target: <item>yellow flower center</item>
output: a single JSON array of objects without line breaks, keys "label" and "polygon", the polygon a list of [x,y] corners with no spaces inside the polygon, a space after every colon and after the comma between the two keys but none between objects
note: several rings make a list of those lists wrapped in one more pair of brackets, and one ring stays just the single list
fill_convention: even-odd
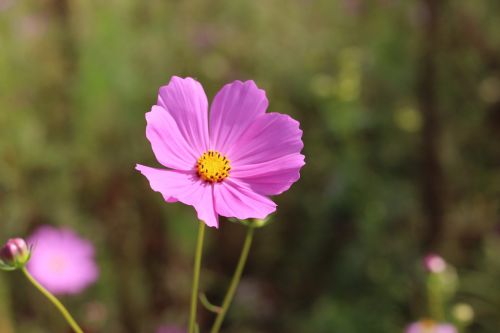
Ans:
[{"label": "yellow flower center", "polygon": [[230,162],[227,157],[223,155],[216,151],[210,150],[202,154],[202,156],[198,159],[196,167],[198,175],[204,180],[212,183],[216,182],[220,182],[229,176],[229,172],[231,169]]}]

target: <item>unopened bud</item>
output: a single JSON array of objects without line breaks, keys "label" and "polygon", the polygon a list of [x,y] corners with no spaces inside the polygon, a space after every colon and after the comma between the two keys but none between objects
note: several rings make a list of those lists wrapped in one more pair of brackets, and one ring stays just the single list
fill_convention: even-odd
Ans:
[{"label": "unopened bud", "polygon": [[424,267],[428,272],[433,273],[441,273],[445,271],[447,267],[447,264],[445,260],[440,256],[436,254],[428,254],[424,259]]},{"label": "unopened bud", "polygon": [[23,239],[19,238],[15,238],[13,239],[9,239],[5,245],[0,249],[0,269],[7,270],[14,270],[18,269],[23,268],[28,261],[30,257],[30,251],[26,243]]}]

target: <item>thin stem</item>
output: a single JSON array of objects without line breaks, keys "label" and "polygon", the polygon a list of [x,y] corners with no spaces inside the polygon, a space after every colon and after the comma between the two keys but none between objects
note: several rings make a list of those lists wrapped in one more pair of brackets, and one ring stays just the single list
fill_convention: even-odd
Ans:
[{"label": "thin stem", "polygon": [[199,298],[200,301],[203,306],[208,310],[214,313],[219,313],[221,309],[222,308],[211,303],[210,302],[207,297],[204,293],[200,293]]},{"label": "thin stem", "polygon": [[223,321],[230,305],[233,299],[235,292],[240,281],[243,270],[247,260],[250,248],[252,243],[254,231],[254,227],[247,227],[247,231],[244,243],[236,269],[231,281],[229,288],[224,298],[223,303],[210,332],[213,333],[218,333],[221,327]]},{"label": "thin stem", "polygon": [[193,278],[191,300],[191,304],[189,322],[189,333],[195,333],[196,321],[197,303],[199,280],[200,270],[202,253],[204,236],[205,226],[204,222],[200,221],[199,223],[198,236],[195,257]]},{"label": "thin stem", "polygon": [[443,293],[442,288],[440,285],[440,281],[438,281],[438,276],[434,273],[429,273],[427,280],[427,293],[429,312],[431,318],[439,322],[445,320],[444,307],[445,301],[443,298]]},{"label": "thin stem", "polygon": [[27,270],[26,268],[22,268],[22,271],[29,281],[47,298],[52,302],[61,313],[73,330],[77,333],[83,333],[83,331],[76,322],[69,312],[59,300],[41,285],[35,279]]}]

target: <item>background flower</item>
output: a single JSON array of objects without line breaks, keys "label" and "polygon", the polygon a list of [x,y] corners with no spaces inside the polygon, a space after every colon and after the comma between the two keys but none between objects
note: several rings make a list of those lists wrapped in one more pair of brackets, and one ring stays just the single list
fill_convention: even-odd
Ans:
[{"label": "background flower", "polygon": [[423,261],[424,267],[428,272],[435,273],[441,273],[445,271],[447,266],[447,264],[445,260],[440,256],[436,254],[431,253],[426,256],[425,257]]},{"label": "background flower", "polygon": [[457,329],[453,325],[446,323],[437,323],[431,320],[423,320],[416,322],[409,325],[404,333],[458,333]]},{"label": "background flower", "polygon": [[35,231],[31,236],[27,242],[33,246],[31,259],[28,263],[27,267],[30,273],[45,287],[54,294],[77,294],[96,281],[98,277],[98,268],[94,258],[94,248],[91,242],[80,238],[76,233],[69,229],[59,229],[49,226],[42,226]]}]

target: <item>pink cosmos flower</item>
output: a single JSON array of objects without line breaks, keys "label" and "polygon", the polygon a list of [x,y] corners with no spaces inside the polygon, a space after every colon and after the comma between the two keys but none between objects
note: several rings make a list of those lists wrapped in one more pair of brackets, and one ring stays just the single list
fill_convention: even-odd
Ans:
[{"label": "pink cosmos flower", "polygon": [[191,78],[173,77],[169,84],[160,88],[157,103],[146,115],[147,123],[146,134],[157,160],[168,169],[160,169],[139,165],[135,167],[148,179],[152,189],[161,193],[167,202],[181,202],[194,207],[200,220],[212,227],[218,227],[218,215],[241,219],[256,218],[263,219],[276,210],[276,205],[269,197],[286,191],[300,176],[299,172],[304,163],[304,157],[300,152],[303,147],[299,123],[287,115],[276,113],[266,113],[268,102],[265,92],[257,87],[253,81],[238,81],[225,85],[215,96],[209,112],[207,98],[200,83]]},{"label": "pink cosmos flower", "polygon": [[405,333],[458,333],[457,329],[453,325],[445,323],[437,323],[431,320],[423,320],[410,324],[406,329]]},{"label": "pink cosmos flower", "polygon": [[55,294],[77,294],[96,281],[98,277],[98,268],[94,259],[94,247],[90,242],[81,238],[71,230],[67,229],[59,229],[49,226],[42,226],[35,231],[29,239],[28,243],[33,245],[31,258],[27,266],[30,273],[46,288],[51,292]]}]

